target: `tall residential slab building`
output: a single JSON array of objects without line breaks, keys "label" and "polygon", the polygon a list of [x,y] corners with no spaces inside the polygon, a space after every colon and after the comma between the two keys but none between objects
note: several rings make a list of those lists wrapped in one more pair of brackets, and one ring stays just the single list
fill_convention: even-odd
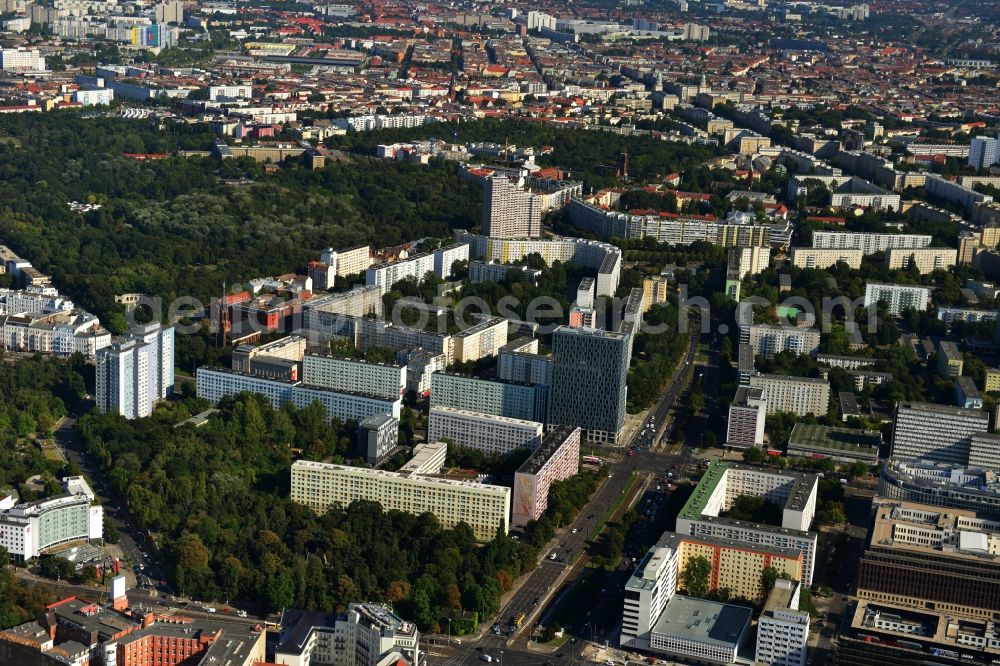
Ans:
[{"label": "tall residential slab building", "polygon": [[487,181],[484,190],[484,199],[482,213],[482,231],[484,236],[495,238],[535,238],[541,236],[541,226],[542,208],[540,199],[530,192],[522,189],[504,175],[494,175]]},{"label": "tall residential slab building", "polygon": [[96,362],[96,406],[99,411],[117,413],[128,419],[142,418],[151,415],[154,403],[169,396],[173,391],[174,331],[172,327],[162,328],[157,322],[134,328],[128,335],[98,352]]},{"label": "tall residential slab building", "polygon": [[552,341],[552,386],[549,401],[549,424],[580,426],[588,439],[608,443],[616,443],[622,435],[624,425],[627,387],[626,382],[630,356],[630,336],[626,334],[561,326],[554,331]]}]

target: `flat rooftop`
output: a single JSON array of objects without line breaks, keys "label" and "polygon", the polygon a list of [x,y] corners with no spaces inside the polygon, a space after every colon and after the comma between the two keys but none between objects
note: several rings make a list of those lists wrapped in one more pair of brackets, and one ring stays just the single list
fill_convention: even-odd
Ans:
[{"label": "flat rooftop", "polygon": [[832,452],[859,452],[877,454],[882,441],[881,434],[877,431],[830,427],[797,423],[793,428],[789,438],[789,447],[793,446],[817,450],[828,450]]},{"label": "flat rooftop", "polygon": [[537,474],[579,427],[573,426],[559,426],[547,434],[540,445],[522,465],[516,472],[522,474]]},{"label": "flat rooftop", "polygon": [[753,609],[678,595],[674,595],[667,604],[663,612],[652,629],[652,633],[671,636],[735,650],[741,643],[749,628]]}]

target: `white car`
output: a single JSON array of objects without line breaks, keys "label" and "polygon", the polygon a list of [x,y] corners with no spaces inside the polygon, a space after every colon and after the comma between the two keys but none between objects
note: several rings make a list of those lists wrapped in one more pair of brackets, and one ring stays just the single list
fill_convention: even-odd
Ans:
[{"label": "white car", "polygon": [[204,606],[203,608],[204,612],[211,613],[215,613],[217,612],[215,608],[210,606]]},{"label": "white car", "polygon": [[577,528],[573,528],[571,531],[572,534],[576,534],[578,531],[578,529]]}]

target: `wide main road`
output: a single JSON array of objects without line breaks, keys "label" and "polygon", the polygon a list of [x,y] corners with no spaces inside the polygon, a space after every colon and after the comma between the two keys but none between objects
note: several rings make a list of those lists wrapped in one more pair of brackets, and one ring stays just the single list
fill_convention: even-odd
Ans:
[{"label": "wide main road", "polygon": [[[610,509],[614,507],[634,474],[662,475],[667,464],[686,463],[690,454],[687,448],[676,454],[656,451],[656,445],[637,451],[633,456],[623,455],[620,461],[609,463],[606,469],[609,476],[558,540],[555,547],[541,554],[543,558],[537,569],[532,572],[499,613],[498,619],[503,624],[523,611],[530,620],[534,613],[544,606],[563,576],[584,551],[590,534]],[[539,664],[554,659],[523,649],[523,642],[487,633],[479,642],[466,637],[459,646],[449,646],[441,656],[429,656],[428,664],[471,664],[477,662],[482,654],[488,654],[495,659],[503,652],[503,662],[514,664]],[[688,348],[658,400],[643,422],[633,433],[632,442],[637,441],[647,423],[653,422],[655,431],[662,434],[667,428],[667,420],[678,398],[684,391],[691,378],[699,337],[698,329],[691,331]],[[574,657],[568,654],[566,658],[555,660],[562,663]],[[558,561],[547,559],[554,551]]]}]

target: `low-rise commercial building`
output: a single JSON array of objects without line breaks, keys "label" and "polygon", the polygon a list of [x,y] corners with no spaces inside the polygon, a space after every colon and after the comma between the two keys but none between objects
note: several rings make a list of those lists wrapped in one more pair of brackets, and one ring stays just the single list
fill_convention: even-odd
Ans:
[{"label": "low-rise commercial building", "polygon": [[725,665],[736,663],[738,654],[750,636],[751,631],[752,609],[684,596],[676,595],[669,602],[650,633],[649,649],[685,659],[695,660],[702,663]]},{"label": "low-rise commercial building", "polygon": [[830,427],[797,423],[793,428],[788,440],[787,451],[788,455],[811,458],[828,458],[841,463],[861,462],[873,466],[878,463],[880,447],[882,442],[881,432],[875,431]]},{"label": "low-rise commercial building", "polygon": [[550,431],[545,437],[540,445],[515,473],[513,512],[511,522],[513,526],[522,526],[541,517],[547,508],[549,491],[553,482],[563,480],[579,473],[581,431],[579,427],[559,426]]}]

